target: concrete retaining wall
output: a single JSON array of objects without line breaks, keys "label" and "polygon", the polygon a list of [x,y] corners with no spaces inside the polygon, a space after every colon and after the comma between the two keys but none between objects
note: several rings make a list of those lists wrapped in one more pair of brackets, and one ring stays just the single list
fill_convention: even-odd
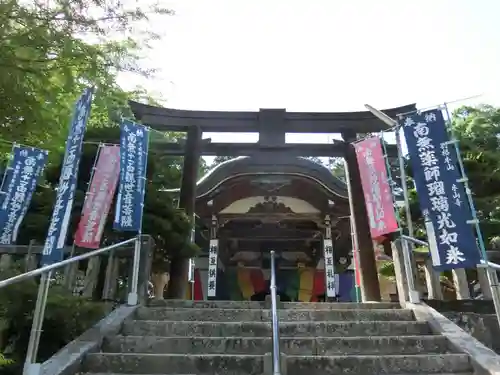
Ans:
[{"label": "concrete retaining wall", "polygon": [[461,300],[449,301],[429,300],[425,303],[434,308],[475,338],[491,349],[500,354],[500,328],[496,318],[493,302],[489,300]]}]

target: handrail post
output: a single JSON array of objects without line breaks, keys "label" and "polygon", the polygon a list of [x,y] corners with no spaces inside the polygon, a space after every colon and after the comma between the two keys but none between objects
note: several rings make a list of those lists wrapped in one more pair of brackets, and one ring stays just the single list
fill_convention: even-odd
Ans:
[{"label": "handrail post", "polygon": [[134,306],[138,304],[138,287],[139,277],[140,259],[141,253],[142,237],[140,233],[136,237],[134,249],[133,264],[131,286],[130,292],[128,295],[127,304],[130,306]]},{"label": "handrail post", "polygon": [[272,250],[270,253],[271,257],[271,277],[270,284],[271,300],[272,304],[271,308],[272,312],[272,335],[273,357],[273,375],[280,375],[281,373],[280,349],[279,334],[279,326],[277,308],[277,301],[275,271],[275,251]]},{"label": "handrail post", "polygon": [[36,362],[45,313],[50,281],[52,274],[52,270],[41,274],[38,291],[30,335],[23,371],[23,375],[39,375],[42,366]]},{"label": "handrail post", "polygon": [[411,303],[420,303],[420,296],[416,288],[413,270],[411,255],[411,247],[408,246],[408,242],[405,238],[401,237],[398,239],[400,240],[401,250],[403,254],[403,259],[408,289],[408,301]]}]

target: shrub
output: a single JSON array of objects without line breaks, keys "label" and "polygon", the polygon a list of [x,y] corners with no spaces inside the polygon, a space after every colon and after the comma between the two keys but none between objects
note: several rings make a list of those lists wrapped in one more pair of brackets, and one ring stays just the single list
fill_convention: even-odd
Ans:
[{"label": "shrub", "polygon": [[0,368],[1,368],[8,365],[13,364],[13,361],[8,359],[2,354],[0,352]]},{"label": "shrub", "polygon": [[[38,362],[45,361],[63,347],[99,321],[111,309],[103,303],[90,301],[80,297],[74,296],[62,286],[55,285],[50,287],[48,297],[38,355]],[[14,363],[8,364],[2,369],[2,375],[13,374],[19,374],[23,365],[30,334],[34,309],[38,290],[37,280],[29,280],[0,289],[0,319],[2,328],[0,339],[0,352],[4,353]],[[0,279],[9,277],[19,271],[0,271]]]}]

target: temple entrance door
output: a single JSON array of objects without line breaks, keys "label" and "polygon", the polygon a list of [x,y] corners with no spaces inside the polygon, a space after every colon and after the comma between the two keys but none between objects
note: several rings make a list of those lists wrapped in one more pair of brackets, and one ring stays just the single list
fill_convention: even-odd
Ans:
[{"label": "temple entrance door", "polygon": [[[221,211],[220,222],[224,223],[219,229],[219,237],[223,244],[221,252],[227,275],[226,284],[229,291],[228,297],[233,300],[245,300],[264,301],[270,293],[270,251],[274,250],[276,254],[276,281],[277,293],[282,301],[314,302],[325,300],[325,274],[322,261],[324,255],[322,236],[324,229],[323,217],[318,210],[307,202],[295,199],[291,208],[283,206],[281,201],[286,202],[287,196],[273,197],[263,197],[257,196],[251,199],[259,202],[249,208],[244,205],[250,198],[237,201]],[[338,244],[340,235],[335,237]]]},{"label": "temple entrance door", "polygon": [[[278,267],[276,267],[276,292],[282,302],[291,302],[292,298],[287,294],[287,287],[286,289],[287,284],[286,280],[282,273],[278,272]],[[253,301],[264,301],[270,293],[271,270],[269,268],[265,269],[261,269],[265,280],[265,287],[261,290],[252,295],[250,299]]]}]

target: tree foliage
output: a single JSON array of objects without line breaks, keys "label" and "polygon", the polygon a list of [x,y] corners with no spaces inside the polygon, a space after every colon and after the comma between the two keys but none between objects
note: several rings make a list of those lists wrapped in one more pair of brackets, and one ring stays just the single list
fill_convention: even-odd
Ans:
[{"label": "tree foliage", "polygon": [[224,162],[234,159],[236,157],[230,156],[216,156],[210,166],[210,168],[212,168],[218,165],[223,163]]},{"label": "tree foliage", "polygon": [[[117,84],[118,74],[133,73],[149,78],[155,71],[146,65],[141,55],[149,41],[159,37],[150,31],[149,18],[172,14],[154,3],[92,0],[62,0],[40,1],[3,0],[0,4],[0,65],[2,72],[0,79],[0,120],[0,156],[8,154],[13,142],[50,150],[50,157],[43,181],[40,182],[18,236],[18,244],[27,244],[32,238],[41,244],[45,240],[52,212],[65,144],[74,103],[85,87],[94,86],[95,93],[84,145],[67,244],[71,244],[79,220],[99,142],[119,143],[118,123],[121,117],[133,117],[127,104],[130,99],[157,104],[141,87],[128,93]],[[147,174],[147,184],[142,231],[155,239],[154,271],[166,271],[170,255],[192,256],[199,250],[188,242],[191,226],[190,219],[180,210],[176,209],[170,197],[161,191],[165,188],[179,187],[183,158],[165,155],[161,149],[162,142],[180,139],[181,135],[175,133],[163,134],[152,132]],[[50,293],[40,348],[40,360],[46,359],[97,321],[104,313],[104,306],[71,295],[61,287],[53,286]],[[22,365],[30,330],[37,286],[34,280],[0,290],[0,303],[0,353],[15,360],[17,366],[12,373],[18,374]],[[102,242],[108,244],[122,240],[129,236],[112,230],[114,207],[111,207]],[[4,364],[4,357],[0,356],[0,366]],[[1,273],[0,279],[12,274]]]},{"label": "tree foliage", "polygon": [[2,354],[0,352],[0,368],[10,365],[14,363],[13,360],[7,358]]},{"label": "tree foliage", "polygon": [[[0,79],[0,117],[2,121],[0,136],[4,139],[43,147],[52,151],[63,148],[73,103],[85,86],[93,86],[97,88],[95,102],[100,111],[92,111],[91,126],[107,126],[109,118],[121,114],[129,97],[143,98],[145,93],[141,90],[131,93],[124,92],[117,84],[116,77],[121,72],[132,72],[148,76],[153,70],[141,68],[140,52],[155,35],[148,31],[147,18],[153,14],[168,14],[168,10],[153,6],[131,7],[120,1],[103,2],[98,0],[62,0],[25,2],[18,0],[0,1],[0,65],[2,72]],[[136,30],[144,30],[140,35]]]},{"label": "tree foliage", "polygon": [[453,127],[455,135],[460,142],[460,149],[467,175],[483,233],[490,243],[500,234],[500,115],[500,108],[487,105],[476,107],[463,107],[454,112]]},{"label": "tree foliage", "polygon": [[[129,99],[156,102],[141,89],[131,92],[124,91],[117,83],[117,75],[126,71],[149,77],[155,71],[145,66],[140,54],[148,46],[148,42],[158,37],[149,29],[149,18],[173,13],[153,3],[138,3],[117,1],[105,2],[98,0],[64,0],[24,2],[17,0],[7,0],[0,3],[0,65],[2,69],[0,80],[1,120],[0,139],[41,147],[50,151],[50,163],[46,171],[46,179],[37,190],[19,236],[19,244],[26,243],[33,239],[42,244],[45,239],[52,211],[69,122],[74,102],[86,86],[92,86],[96,88],[85,141],[119,143],[118,123],[121,117],[132,117],[127,103]],[[164,260],[178,250],[190,257],[197,248],[188,244],[190,219],[174,207],[170,198],[160,190],[179,186],[182,167],[182,158],[161,154],[161,142],[180,139],[179,133],[162,134],[152,131],[147,174],[148,178],[144,214],[143,232],[154,237],[157,250],[157,267],[166,268]],[[70,245],[78,223],[97,148],[97,144],[85,144],[83,152],[68,239]],[[125,239],[127,235],[112,231],[113,206],[103,237],[103,243],[108,244]],[[7,152],[10,147],[4,145],[2,151]]]}]

